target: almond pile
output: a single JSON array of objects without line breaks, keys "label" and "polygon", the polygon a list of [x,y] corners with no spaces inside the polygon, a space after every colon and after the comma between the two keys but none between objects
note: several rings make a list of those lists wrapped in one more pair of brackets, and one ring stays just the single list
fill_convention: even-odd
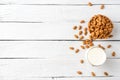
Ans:
[{"label": "almond pile", "polygon": [[99,14],[94,16],[93,16],[91,20],[89,21],[88,25],[88,29],[91,35],[90,35],[92,39],[106,39],[110,37],[111,35],[111,33],[113,29],[113,25],[111,21],[108,17],[107,17],[103,15]]}]

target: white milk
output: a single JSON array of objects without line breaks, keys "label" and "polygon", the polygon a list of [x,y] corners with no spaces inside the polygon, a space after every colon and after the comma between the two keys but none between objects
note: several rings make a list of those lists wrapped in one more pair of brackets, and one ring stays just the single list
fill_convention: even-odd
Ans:
[{"label": "white milk", "polygon": [[89,49],[87,53],[87,59],[89,63],[95,66],[102,65],[106,60],[106,54],[103,49],[102,49],[98,47],[93,47]]}]

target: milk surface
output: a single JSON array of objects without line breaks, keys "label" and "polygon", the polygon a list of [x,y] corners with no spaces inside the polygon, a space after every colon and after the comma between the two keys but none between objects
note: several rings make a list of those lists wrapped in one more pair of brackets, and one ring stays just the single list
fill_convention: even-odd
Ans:
[{"label": "milk surface", "polygon": [[103,49],[96,47],[95,48],[91,48],[88,52],[87,54],[87,58],[90,64],[91,63],[93,65],[102,65],[106,60],[106,54]]}]

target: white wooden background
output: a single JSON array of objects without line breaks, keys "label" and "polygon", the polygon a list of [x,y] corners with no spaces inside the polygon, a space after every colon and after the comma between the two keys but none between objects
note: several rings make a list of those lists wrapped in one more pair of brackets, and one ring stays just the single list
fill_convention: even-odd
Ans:
[{"label": "white wooden background", "polygon": [[[120,78],[120,9],[119,11],[120,5],[120,0],[0,0],[0,80],[119,80]],[[73,46],[77,48],[79,48],[80,44],[83,42],[75,40],[73,36],[78,31],[73,31],[72,29],[73,25],[79,25],[79,21],[82,19],[89,21],[89,18],[95,14],[99,14],[99,13],[103,14],[109,17],[113,22],[115,27],[114,28],[113,33],[114,37],[108,40],[96,41],[95,42],[96,45],[100,43],[107,47],[108,44],[112,44],[112,48],[111,49],[107,49],[107,60],[106,64],[103,65],[98,67],[93,67],[86,62],[82,65],[79,63],[80,59],[84,59],[85,51],[81,51],[81,53],[77,54],[74,53],[74,51],[70,51],[68,46]],[[90,71],[91,73],[91,70],[95,72],[97,76],[95,77],[91,77]],[[83,75],[80,76],[75,72],[79,70],[83,71]],[[105,8],[104,10],[100,10],[100,6],[101,4],[105,4]],[[117,53],[116,57],[112,57],[111,54],[112,51],[114,51]],[[106,71],[110,74],[107,78],[103,74],[104,71]],[[89,1],[93,3],[92,7],[86,6]],[[83,25],[86,26],[87,24]]]}]

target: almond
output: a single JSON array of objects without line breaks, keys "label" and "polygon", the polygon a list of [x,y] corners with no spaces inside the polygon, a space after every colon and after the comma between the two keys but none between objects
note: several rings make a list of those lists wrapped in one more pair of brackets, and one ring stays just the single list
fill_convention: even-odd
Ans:
[{"label": "almond", "polygon": [[104,9],[104,5],[103,3],[100,7],[100,9]]},{"label": "almond", "polygon": [[93,72],[91,72],[91,75],[94,77],[97,75]]},{"label": "almond", "polygon": [[73,30],[76,30],[77,28],[77,26],[73,26]]},{"label": "almond", "polygon": [[81,71],[77,71],[77,74],[82,75],[82,72]]},{"label": "almond", "polygon": [[77,53],[81,50],[77,49],[76,48],[75,53]]},{"label": "almond", "polygon": [[111,45],[108,45],[107,48],[111,48]]},{"label": "almond", "polygon": [[82,35],[83,32],[81,31],[79,31],[79,35]]},{"label": "almond", "polygon": [[79,25],[78,30],[81,30],[82,28],[82,26],[80,26]]},{"label": "almond", "polygon": [[74,47],[69,47],[70,50],[74,50]]},{"label": "almond", "polygon": [[85,23],[85,20],[81,20],[80,23]]},{"label": "almond", "polygon": [[83,49],[85,49],[85,47],[83,46],[80,47]]},{"label": "almond", "polygon": [[78,35],[75,34],[74,36],[77,40],[79,38]]},{"label": "almond", "polygon": [[113,50],[112,55],[113,57],[117,55],[116,54]]},{"label": "almond", "polygon": [[90,2],[89,1],[88,6],[92,6],[92,3]]},{"label": "almond", "polygon": [[110,75],[106,72],[104,72],[104,75],[106,76]]},{"label": "almond", "polygon": [[80,36],[80,40],[82,40],[84,37],[85,36]]},{"label": "almond", "polygon": [[83,64],[84,62],[83,58],[82,60],[81,58],[80,63]]},{"label": "almond", "polygon": [[89,48],[88,44],[87,46],[86,44],[86,48]]}]

